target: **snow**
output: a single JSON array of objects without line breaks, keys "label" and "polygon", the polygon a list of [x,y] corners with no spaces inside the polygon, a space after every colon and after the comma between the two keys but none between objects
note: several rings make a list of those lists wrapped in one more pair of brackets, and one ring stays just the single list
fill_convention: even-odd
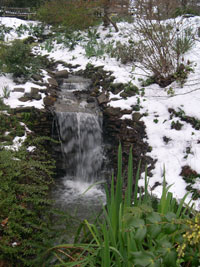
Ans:
[{"label": "snow", "polygon": [[[141,118],[146,125],[147,141],[153,150],[147,154],[156,160],[155,168],[152,172],[152,176],[149,181],[149,190],[153,187],[156,181],[162,183],[164,174],[168,185],[172,185],[169,190],[180,200],[187,192],[186,188],[187,184],[180,175],[182,167],[188,165],[199,174],[200,172],[200,131],[193,128],[189,123],[181,121],[176,117],[170,118],[169,108],[178,111],[182,110],[186,115],[194,117],[200,121],[200,80],[199,76],[200,70],[200,58],[199,54],[200,48],[200,40],[196,33],[200,23],[200,17],[193,17],[189,18],[178,18],[179,26],[183,29],[190,26],[196,35],[194,46],[186,55],[184,60],[193,62],[194,73],[191,72],[186,82],[183,86],[175,82],[165,88],[161,88],[155,84],[145,87],[145,96],[133,96],[123,100],[119,95],[110,94],[110,99],[118,97],[118,100],[108,102],[110,106],[130,110],[132,105],[137,103],[139,97],[141,107],[140,114],[145,113],[149,115]],[[75,70],[84,69],[88,63],[98,66],[104,66],[105,70],[112,71],[116,82],[126,83],[131,81],[135,85],[141,88],[139,78],[145,78],[146,72],[137,67],[133,68],[133,64],[124,65],[115,59],[105,55],[100,58],[91,57],[89,60],[86,56],[84,47],[85,39],[76,46],[74,50],[70,51],[61,44],[54,43],[54,48],[51,52],[47,52],[44,45],[37,46],[33,51],[43,55],[48,54],[48,57],[57,60],[61,60],[74,65],[79,64],[80,66]],[[8,86],[10,93],[10,97],[4,102],[14,108],[21,106],[33,106],[37,108],[43,108],[43,101],[31,101],[23,103],[17,99],[23,95],[23,93],[12,92],[13,88],[20,87],[25,88],[25,92],[30,92],[30,87],[37,87],[34,83],[28,82],[22,85],[17,85],[12,81],[12,76],[8,74],[0,77],[0,95],[3,95],[3,87]],[[96,28],[101,40],[108,44],[111,40],[127,43],[127,38],[139,38],[132,35],[132,29],[133,25],[122,21],[118,26],[120,30],[117,34],[112,27],[104,30],[102,26]],[[36,23],[12,18],[1,18],[1,23],[16,29],[21,23],[25,24]],[[180,131],[171,128],[171,122],[180,121],[183,125]],[[151,192],[160,197],[162,190],[162,186],[158,186]],[[14,30],[7,37],[8,41],[16,38]],[[200,189],[200,180],[197,178],[193,188]],[[49,76],[46,71],[41,71],[44,77],[43,80],[46,82]],[[200,200],[195,200],[196,208],[200,210]],[[67,69],[62,64],[59,64],[57,70]],[[170,95],[167,92],[171,87],[175,93]],[[139,184],[140,186],[144,185],[144,179],[140,179]],[[131,115],[124,115],[121,119],[131,118]],[[163,136],[169,138],[168,144],[163,140]],[[19,140],[16,136],[15,142],[17,147]],[[188,195],[187,201],[191,200],[191,195]],[[191,153],[187,154],[188,146]],[[109,33],[111,37],[105,38]],[[86,31],[82,36],[87,36]]]}]

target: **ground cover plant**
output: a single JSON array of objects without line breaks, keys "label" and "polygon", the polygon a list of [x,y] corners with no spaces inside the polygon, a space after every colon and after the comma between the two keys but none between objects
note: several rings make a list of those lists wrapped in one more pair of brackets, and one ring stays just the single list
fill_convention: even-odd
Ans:
[{"label": "ground cover plant", "polygon": [[[122,167],[122,155],[120,146],[118,157],[118,171],[116,183],[113,175],[110,190],[106,189],[107,201],[105,206],[103,206],[103,219],[99,217],[95,223],[90,223],[86,220],[81,224],[74,241],[74,244],[64,244],[54,247],[47,252],[51,254],[52,250],[58,260],[58,266],[118,266],[116,267],[125,266],[199,266],[200,241],[199,232],[200,226],[199,213],[195,212],[192,207],[184,204],[186,196],[178,203],[169,191],[170,187],[166,185],[165,178],[163,182],[163,190],[161,199],[156,199],[149,194],[147,172],[145,175],[145,187],[143,193],[138,187],[138,182],[140,169],[138,168],[134,191],[133,193],[132,164],[132,156],[131,151],[129,156],[128,177],[128,184],[126,190],[123,190]],[[83,234],[79,233],[83,230]]]},{"label": "ground cover plant", "polygon": [[29,80],[32,75],[40,72],[40,69],[43,65],[44,67],[43,62],[41,57],[40,56],[36,56],[32,54],[30,45],[23,42],[23,41],[17,39],[10,43],[2,43],[0,46],[0,69],[1,73],[12,73],[14,77],[22,77]]},{"label": "ground cover plant", "polygon": [[[0,190],[0,266],[38,266],[43,263],[40,258],[42,253],[50,246],[52,237],[51,226],[51,212],[49,209],[51,202],[48,197],[50,186],[53,182],[52,178],[54,165],[53,161],[45,150],[43,144],[45,138],[32,138],[29,136],[18,148],[13,145],[13,140],[17,134],[18,138],[26,135],[27,130],[24,124],[19,122],[19,120],[3,102],[1,98],[0,125],[0,181],[1,185]],[[33,146],[35,151],[29,152],[27,148]]]}]

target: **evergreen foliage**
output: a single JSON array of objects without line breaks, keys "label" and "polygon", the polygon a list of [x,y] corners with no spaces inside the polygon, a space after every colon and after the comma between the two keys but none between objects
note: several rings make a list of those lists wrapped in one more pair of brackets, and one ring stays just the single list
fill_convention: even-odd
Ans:
[{"label": "evergreen foliage", "polygon": [[[42,252],[49,247],[51,239],[51,213],[49,208],[51,204],[49,197],[49,192],[50,186],[53,182],[52,178],[54,163],[46,152],[43,145],[44,138],[35,138],[33,143],[26,141],[27,146],[23,145],[19,150],[7,150],[0,146],[0,266],[39,266],[43,263]],[[0,132],[1,139],[5,135],[5,131],[12,133],[14,128],[20,125],[15,116],[3,113],[0,116],[1,127]],[[29,152],[26,147],[31,145],[35,147],[34,152]],[[1,140],[3,146],[5,140]],[[20,131],[24,130],[22,126]]]},{"label": "evergreen foliage", "polygon": [[31,46],[27,44],[26,44],[21,40],[17,39],[10,43],[2,43],[0,46],[0,71],[6,73],[12,73],[14,77],[19,77],[30,78],[33,73],[39,73],[41,67],[45,65],[44,64],[42,57],[33,55],[31,52]]},{"label": "evergreen foliage", "polygon": [[51,175],[52,175],[51,168],[52,163],[46,159],[45,155],[41,150],[30,154],[24,147],[18,151],[9,151],[4,149],[0,151],[0,224],[0,260],[3,262],[8,262],[14,266],[33,266],[37,257],[48,245],[48,240],[50,225],[48,208],[50,204],[48,196],[49,187],[52,182]]}]

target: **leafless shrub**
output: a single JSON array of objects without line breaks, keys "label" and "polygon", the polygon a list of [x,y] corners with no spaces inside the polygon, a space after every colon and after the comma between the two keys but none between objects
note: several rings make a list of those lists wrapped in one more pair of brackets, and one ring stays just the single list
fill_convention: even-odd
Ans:
[{"label": "leafless shrub", "polygon": [[140,53],[140,58],[142,59],[140,63],[143,69],[150,71],[153,75],[156,81],[160,86],[164,87],[168,85],[178,77],[175,75],[181,71],[187,70],[183,67],[185,64],[184,57],[184,53],[188,51],[192,47],[193,43],[193,36],[192,31],[186,30],[181,30],[181,20],[178,24],[176,20],[171,20],[167,22],[142,19],[138,18],[135,28],[134,33],[135,34],[140,37],[139,46],[138,52]]}]

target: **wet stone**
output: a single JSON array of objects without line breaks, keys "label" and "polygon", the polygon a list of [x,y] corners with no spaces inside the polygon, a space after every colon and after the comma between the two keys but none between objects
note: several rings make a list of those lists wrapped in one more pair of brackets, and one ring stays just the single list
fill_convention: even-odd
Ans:
[{"label": "wet stone", "polygon": [[30,98],[25,96],[18,98],[19,101],[24,102],[30,101]]},{"label": "wet stone", "polygon": [[55,103],[56,99],[55,97],[51,96],[46,96],[45,98],[44,96],[43,102],[45,106],[51,106]]},{"label": "wet stone", "polygon": [[60,70],[62,71],[58,71],[54,73],[56,79],[57,78],[68,78],[69,74],[70,73],[66,70]]},{"label": "wet stone", "polygon": [[40,90],[38,88],[32,87],[31,88],[31,95],[33,95],[38,94]]},{"label": "wet stone", "polygon": [[25,88],[15,88],[14,87],[13,92],[19,92],[24,93],[25,92]]},{"label": "wet stone", "polygon": [[50,87],[53,88],[57,88],[58,87],[58,83],[57,83],[56,79],[52,78],[48,78],[48,82]]}]

